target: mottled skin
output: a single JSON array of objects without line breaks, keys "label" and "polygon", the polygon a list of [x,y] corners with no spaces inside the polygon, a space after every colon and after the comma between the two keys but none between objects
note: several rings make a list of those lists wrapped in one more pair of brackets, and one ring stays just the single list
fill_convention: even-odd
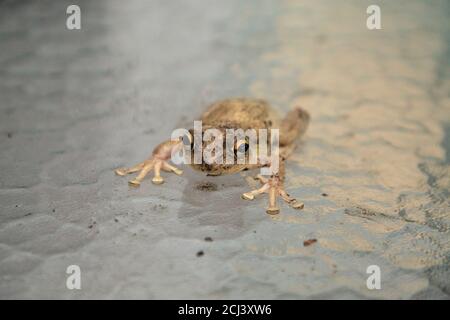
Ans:
[{"label": "mottled skin", "polygon": [[[280,151],[279,172],[269,177],[264,177],[260,175],[256,177],[262,184],[261,188],[243,194],[242,199],[253,200],[256,195],[263,193],[269,193],[269,205],[266,212],[270,214],[280,213],[275,200],[278,195],[294,208],[301,209],[304,205],[288,195],[283,188],[283,182],[285,174],[285,161],[294,149],[298,139],[305,131],[309,122],[309,116],[307,112],[297,107],[292,110],[281,120],[277,113],[264,100],[241,98],[235,98],[217,102],[208,107],[201,117],[204,133],[205,129],[214,128],[219,130],[225,135],[225,129],[269,129],[269,135],[271,128],[280,130]],[[161,169],[181,175],[182,171],[166,162],[170,159],[172,151],[182,150],[183,141],[166,141],[157,146],[149,159],[131,168],[122,168],[115,170],[116,174],[123,176],[129,173],[141,171],[135,179],[130,181],[130,185],[138,186],[152,168],[155,172],[153,183],[158,184],[165,182],[160,174]],[[216,175],[229,174],[270,165],[266,159],[259,159],[257,164],[205,164],[190,164],[195,169],[205,172],[209,175]],[[268,144],[268,141],[258,141],[259,144],[264,143]],[[224,143],[224,157],[226,152]],[[203,142],[203,148],[207,144]]]}]

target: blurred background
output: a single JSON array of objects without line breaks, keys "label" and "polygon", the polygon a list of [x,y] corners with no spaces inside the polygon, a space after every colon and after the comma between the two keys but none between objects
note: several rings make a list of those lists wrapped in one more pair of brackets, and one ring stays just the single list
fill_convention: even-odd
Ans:
[{"label": "blurred background", "polygon": [[[158,1],[80,0],[74,1],[0,1],[0,298],[112,299],[116,298],[203,299],[345,299],[448,299],[450,295],[449,190],[450,141],[449,2],[444,0],[329,1]],[[126,179],[115,176],[112,169],[145,160],[155,145],[169,138],[173,129],[190,125],[208,104],[219,99],[238,96],[265,98],[283,114],[300,103],[313,117],[307,133],[287,165],[287,192],[305,202],[305,209],[297,212],[282,204],[280,216],[265,215],[266,197],[248,203],[239,196],[250,188],[242,175],[210,178],[186,168],[184,176],[166,175],[166,183],[155,187],[148,178],[139,189],[129,188]],[[81,7],[81,30],[66,29],[66,7],[72,3]],[[77,264],[81,270],[81,290],[66,289],[66,267]],[[380,5],[382,30],[368,30],[366,8],[372,4]],[[369,290],[366,284],[370,264],[381,268],[381,290]],[[318,241],[307,246],[310,238]]]}]

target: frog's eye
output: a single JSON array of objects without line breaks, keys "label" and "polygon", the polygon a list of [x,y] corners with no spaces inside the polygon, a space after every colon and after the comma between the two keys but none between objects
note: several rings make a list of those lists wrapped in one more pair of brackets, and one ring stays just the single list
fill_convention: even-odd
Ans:
[{"label": "frog's eye", "polygon": [[189,146],[192,145],[192,137],[190,133],[186,133],[188,134],[182,135],[184,136],[180,138],[185,146]]},{"label": "frog's eye", "polygon": [[236,154],[239,153],[243,154],[247,152],[249,148],[249,144],[245,141],[238,141],[236,144],[235,152]]}]

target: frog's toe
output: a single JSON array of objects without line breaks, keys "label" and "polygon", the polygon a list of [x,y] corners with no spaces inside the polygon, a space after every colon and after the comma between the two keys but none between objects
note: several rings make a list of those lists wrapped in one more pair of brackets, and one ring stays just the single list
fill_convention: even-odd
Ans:
[{"label": "frog's toe", "polygon": [[163,161],[162,166],[163,171],[172,172],[177,175],[182,175],[184,171],[170,164],[166,161]]},{"label": "frog's toe", "polygon": [[302,202],[300,202],[296,200],[295,200],[290,203],[290,205],[291,207],[298,210],[304,209],[304,203]]},{"label": "frog's toe", "polygon": [[250,192],[246,192],[248,193],[243,193],[242,196],[243,199],[248,200],[254,200],[255,196]]},{"label": "frog's toe", "polygon": [[183,174],[183,170],[177,168],[172,171],[177,175],[182,175]]},{"label": "frog's toe", "polygon": [[127,169],[125,168],[119,168],[114,171],[116,175],[121,176],[125,176],[127,173]]},{"label": "frog's toe", "polygon": [[299,210],[304,209],[304,203],[290,196],[285,190],[281,189],[280,188],[279,193],[280,195],[285,202],[294,209],[295,209]]},{"label": "frog's toe", "polygon": [[136,179],[132,179],[134,180],[131,180],[128,182],[130,186],[137,187],[141,186],[140,185],[140,181]]},{"label": "frog's toe", "polygon": [[121,176],[125,176],[125,175],[139,171],[143,169],[147,163],[144,161],[132,167],[128,168],[122,167],[123,168],[118,168],[115,170],[114,171],[116,175]]},{"label": "frog's toe", "polygon": [[276,215],[280,213],[280,209],[277,207],[270,207],[266,209],[266,213],[272,215]]},{"label": "frog's toe", "polygon": [[164,179],[160,176],[156,176],[152,178],[152,181],[153,183],[158,185],[164,183]]}]

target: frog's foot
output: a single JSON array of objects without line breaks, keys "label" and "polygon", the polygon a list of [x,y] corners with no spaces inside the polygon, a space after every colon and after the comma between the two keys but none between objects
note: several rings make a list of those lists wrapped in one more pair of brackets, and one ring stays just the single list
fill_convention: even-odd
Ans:
[{"label": "frog's foot", "polygon": [[146,176],[153,168],[154,172],[154,176],[151,181],[155,184],[160,184],[164,183],[164,180],[160,173],[161,173],[161,170],[174,173],[178,175],[182,175],[183,171],[169,164],[167,161],[159,159],[151,159],[153,160],[146,161],[143,167],[138,175],[135,179],[129,181],[129,184],[132,186],[138,187],[142,181]]},{"label": "frog's foot", "polygon": [[260,175],[255,178],[260,181],[263,185],[261,188],[242,194],[242,198],[248,200],[253,200],[257,194],[268,193],[269,195],[269,205],[267,209],[266,208],[266,213],[273,215],[279,214],[280,210],[277,205],[277,196],[281,196],[283,200],[287,202],[292,208],[297,209],[304,209],[304,204],[291,197],[287,194],[283,188],[279,178],[275,176],[269,179],[266,178]]},{"label": "frog's foot", "polygon": [[164,181],[160,174],[161,170],[176,173],[174,174],[180,175],[184,172],[168,163],[168,161],[171,157],[172,151],[178,151],[182,146],[182,141],[171,141],[171,140],[162,143],[155,148],[151,158],[130,168],[120,168],[115,170],[115,173],[120,176],[124,176],[127,174],[136,172],[140,171],[136,178],[128,182],[133,186],[139,186],[142,181],[151,170],[154,170],[154,176],[152,180],[153,184],[162,184]]},{"label": "frog's foot", "polygon": [[148,160],[141,163],[131,168],[120,168],[115,170],[115,173],[120,176],[124,176],[128,174],[140,171],[139,175],[134,179],[128,182],[131,186],[139,186],[141,182],[152,169],[156,170],[155,171],[155,175],[152,181],[155,184],[162,184],[164,181],[160,174],[161,169],[168,172],[172,172],[178,175],[182,175],[183,171],[176,167],[171,165],[166,161],[162,160],[158,160],[152,159],[154,160]]},{"label": "frog's foot", "polygon": [[124,176],[128,174],[140,171],[139,175],[134,179],[130,181],[129,180],[129,184],[135,186],[139,186],[141,182],[154,166],[154,164],[155,164],[153,160],[147,160],[134,166],[130,168],[119,168],[115,170],[115,173],[120,176]]}]

